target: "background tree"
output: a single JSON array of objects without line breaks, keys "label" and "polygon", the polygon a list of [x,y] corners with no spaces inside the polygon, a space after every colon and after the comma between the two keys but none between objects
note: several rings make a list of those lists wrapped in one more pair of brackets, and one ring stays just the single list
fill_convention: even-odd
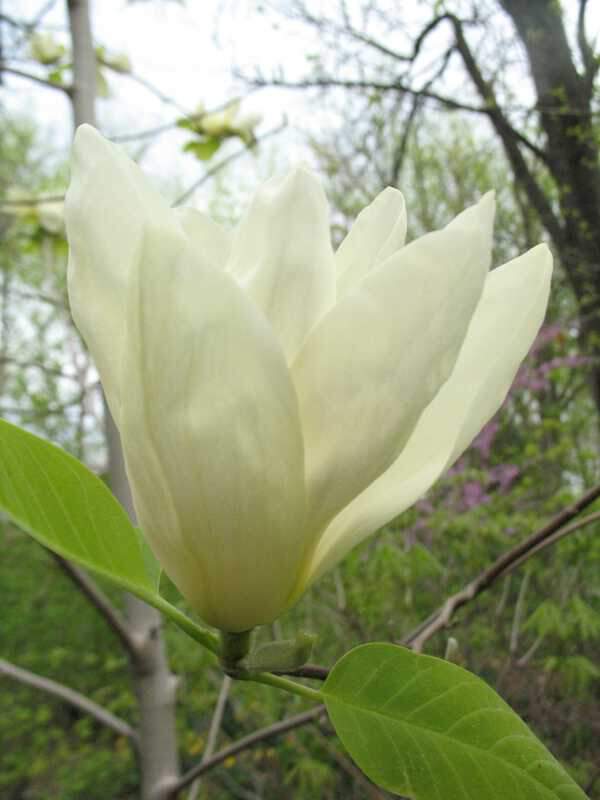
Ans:
[{"label": "background tree", "polygon": [[[273,85],[300,88],[342,89],[354,93],[353,113],[376,97],[387,96],[386,113],[400,120],[406,131],[388,162],[384,182],[396,184],[407,138],[425,108],[463,113],[487,120],[497,136],[523,199],[534,209],[551,240],[578,302],[582,346],[590,358],[590,381],[595,404],[600,411],[600,274],[600,157],[596,119],[598,111],[597,92],[600,59],[586,33],[587,0],[579,1],[574,37],[576,44],[571,45],[561,4],[551,0],[472,3],[459,0],[422,4],[421,13],[406,15],[395,3],[371,2],[352,8],[344,2],[329,5],[326,13],[316,4],[293,1],[278,4],[284,14],[317,30],[324,46],[308,72],[298,78],[260,73],[250,80],[256,85]],[[518,56],[526,54],[526,71]]]}]

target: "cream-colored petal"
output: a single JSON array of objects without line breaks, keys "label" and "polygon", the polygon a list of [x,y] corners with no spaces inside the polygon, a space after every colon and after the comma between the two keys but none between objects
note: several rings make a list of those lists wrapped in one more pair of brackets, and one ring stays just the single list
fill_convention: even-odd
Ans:
[{"label": "cream-colored petal", "polygon": [[281,343],[289,364],[296,356],[310,331],[335,302],[335,270],[329,232],[328,205],[321,186],[316,177],[302,168],[297,168],[282,179],[270,180],[259,189],[236,233],[227,270],[252,298],[269,321]]},{"label": "cream-colored petal", "polygon": [[232,241],[232,234],[205,214],[193,208],[176,208],[175,214],[189,239],[192,246],[198,254],[199,258],[209,264],[216,269],[224,269],[230,254]]},{"label": "cream-colored petal", "polygon": [[477,434],[502,405],[521,362],[526,355],[543,321],[548,299],[552,269],[552,257],[546,245],[540,245],[493,271],[487,279],[481,301],[475,313],[452,375],[423,414],[408,443],[395,463],[332,521],[317,548],[311,565],[296,593],[333,566],[357,544],[416,502],[451,464],[457,460]]},{"label": "cream-colored petal", "polygon": [[342,242],[335,255],[337,278],[337,288],[338,298],[354,288],[371,270],[390,256],[404,245],[407,225],[405,202],[401,192],[389,186],[378,195],[372,203],[361,211],[348,234]]},{"label": "cream-colored petal", "polygon": [[452,371],[470,321],[479,300],[489,265],[494,204],[492,197],[488,196],[443,230],[423,237],[403,248],[365,278],[355,290],[344,297],[312,333],[292,369],[299,400],[304,437],[310,530],[317,536],[326,524],[391,465],[406,443],[420,416]]},{"label": "cream-colored petal", "polygon": [[[149,233],[143,248],[144,273],[128,303],[128,346],[124,377],[128,382],[127,401],[124,405],[121,432],[141,526],[167,573],[206,622],[226,630],[241,631],[274,620],[285,606],[305,556],[303,445],[295,393],[283,355],[266,321],[227,274],[204,263],[182,235],[168,242]],[[165,505],[177,516],[176,527],[164,511]],[[154,471],[154,477],[145,479],[146,464]]]},{"label": "cream-colored petal", "polygon": [[122,388],[118,382],[125,343],[125,301],[132,272],[138,269],[140,258],[143,226],[168,231],[179,227],[170,209],[136,165],[128,157],[123,150],[107,141],[91,126],[83,125],[78,128],[74,141],[71,180],[65,203],[65,217],[69,247],[68,286],[72,316],[95,360],[113,416],[119,422]]}]

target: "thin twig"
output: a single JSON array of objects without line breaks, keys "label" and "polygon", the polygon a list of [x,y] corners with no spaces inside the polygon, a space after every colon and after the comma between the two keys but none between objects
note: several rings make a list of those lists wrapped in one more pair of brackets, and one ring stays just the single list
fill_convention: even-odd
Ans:
[{"label": "thin twig", "polygon": [[[210,757],[214,754],[226,704],[232,683],[231,676],[224,675],[219,694],[210,725],[206,745],[203,752],[201,763],[206,763]],[[200,787],[201,782],[199,778],[192,785],[187,800],[196,800]]]},{"label": "thin twig", "polygon": [[65,197],[64,194],[54,194],[50,195],[44,195],[20,198],[12,200],[4,200],[0,202],[0,208],[8,208],[6,209],[24,207],[26,208],[32,205],[36,205],[48,203],[55,203],[64,201]]},{"label": "thin twig", "polygon": [[0,674],[15,680],[23,684],[55,696],[72,706],[95,718],[98,722],[111,729],[119,735],[124,736],[131,740],[137,745],[138,737],[136,731],[126,722],[80,693],[53,680],[35,674],[0,658]]},{"label": "thin twig", "polygon": [[325,680],[328,676],[330,670],[324,666],[313,664],[306,664],[294,670],[278,672],[274,671],[275,674],[281,674],[295,677],[312,679],[317,680]]},{"label": "thin twig", "polygon": [[136,658],[140,651],[140,646],[131,632],[125,620],[101,589],[89,576],[86,572],[63,557],[51,551],[48,551],[60,568],[72,581],[91,603],[101,615],[115,634],[128,653],[131,658]]},{"label": "thin twig", "polygon": [[26,72],[4,65],[1,66],[1,71],[24,79],[27,79],[45,87],[61,91],[68,95],[70,95],[72,91],[71,87],[60,84],[54,83],[46,79],[31,73]]},{"label": "thin twig", "polygon": [[386,92],[390,91],[403,92],[412,96],[417,96],[429,99],[437,102],[449,110],[457,111],[461,110],[478,114],[488,114],[489,110],[486,106],[464,103],[427,89],[417,89],[399,80],[384,82],[376,80],[369,80],[341,79],[332,77],[316,78],[293,81],[289,81],[279,78],[272,78],[266,79],[260,76],[252,78],[243,78],[255,87],[277,87],[291,89],[323,89],[334,88],[357,89],[371,89]]},{"label": "thin twig", "polygon": [[260,87],[249,88],[243,97],[234,97],[208,109],[189,114],[186,113],[169,122],[149,128],[144,129],[127,133],[108,135],[107,138],[116,143],[132,141],[136,141],[141,139],[152,138],[173,129],[177,128],[182,120],[190,122],[198,122],[207,116],[218,113],[231,106],[242,101],[254,92],[259,91]]},{"label": "thin twig", "polygon": [[508,574],[541,550],[573,532],[600,519],[600,512],[595,512],[568,525],[582,510],[593,503],[600,495],[600,485],[597,485],[522,542],[498,558],[460,591],[448,598],[441,607],[415,629],[402,639],[402,643],[418,652],[422,650],[424,644],[436,633],[449,625],[456,611],[493,585],[498,579]]},{"label": "thin twig", "polygon": [[[173,207],[177,207],[191,197],[197,189],[198,189],[219,171],[248,152],[250,148],[244,147],[226,157],[209,169],[174,201]],[[279,133],[288,125],[286,120],[282,124],[270,130],[257,139],[252,146],[254,148],[265,141]]]},{"label": "thin twig", "polygon": [[179,792],[188,786],[199,777],[222,763],[227,759],[262,742],[267,741],[318,719],[325,711],[325,706],[319,705],[305,712],[258,730],[216,753],[205,761],[202,761],[173,783],[169,790],[169,798],[175,798]]}]

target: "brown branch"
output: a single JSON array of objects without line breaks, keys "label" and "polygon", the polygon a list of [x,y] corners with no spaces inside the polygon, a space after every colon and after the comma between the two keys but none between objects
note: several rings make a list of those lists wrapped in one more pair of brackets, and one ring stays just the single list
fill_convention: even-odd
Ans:
[{"label": "brown branch", "polygon": [[325,706],[319,705],[312,709],[258,730],[216,753],[210,758],[196,765],[169,787],[169,797],[174,798],[184,789],[199,777],[222,763],[227,759],[262,742],[267,741],[318,719],[325,711]]},{"label": "brown branch", "polygon": [[374,80],[350,80],[338,79],[330,77],[289,81],[279,78],[275,78],[267,80],[261,77],[256,77],[248,81],[254,85],[261,87],[273,86],[290,89],[331,88],[362,89],[372,89],[384,92],[390,91],[403,92],[410,95],[422,97],[436,101],[450,110],[463,110],[471,113],[488,114],[488,109],[483,106],[477,106],[459,102],[449,97],[441,95],[428,89],[416,89],[398,80],[391,82],[381,82]]},{"label": "brown branch", "polygon": [[129,724],[94,702],[82,694],[51,679],[42,677],[0,658],[0,674],[15,680],[23,684],[47,693],[62,700],[68,704],[89,715],[105,726],[111,729],[116,733],[129,739],[137,746],[137,733]]},{"label": "brown branch", "polygon": [[500,578],[511,572],[535,554],[577,530],[600,519],[600,512],[595,512],[576,522],[569,524],[581,511],[600,497],[600,485],[597,485],[522,542],[498,558],[460,591],[448,598],[441,607],[415,629],[403,638],[402,644],[410,647],[417,652],[421,651],[425,643],[436,633],[449,625],[456,611],[488,589]]},{"label": "brown branch", "polygon": [[[435,92],[429,88],[430,80],[424,87],[414,88],[398,80],[389,83],[367,80],[345,80],[330,78],[307,79],[298,81],[288,81],[278,78],[267,80],[259,77],[251,80],[253,84],[260,87],[271,86],[293,89],[327,88],[364,89],[373,89],[384,92],[394,91],[404,93],[416,98],[427,99],[438,103],[450,111],[462,111],[488,116],[493,119],[497,114],[497,108],[491,104],[479,106],[458,101],[452,98]],[[546,153],[536,145],[526,136],[509,125],[506,120],[506,126],[510,128],[512,135],[532,152],[539,159],[547,165],[548,159]]]},{"label": "brown branch", "polygon": [[[519,148],[518,141],[526,145],[528,141],[516,132],[500,108],[491,84],[486,81],[467,43],[460,20],[452,15],[448,15],[448,19],[453,24],[457,48],[462,58],[466,70],[481,98],[486,105],[488,115],[502,143],[506,156],[527,196],[539,215],[544,226],[557,245],[564,240],[562,227],[544,193],[537,182]],[[548,162],[547,156],[543,154],[544,164]]]},{"label": "brown branch", "polygon": [[86,572],[63,557],[51,551],[48,551],[63,572],[77,587],[97,610],[115,634],[132,660],[138,657],[141,645],[132,634],[126,621],[95,582],[88,576]]}]

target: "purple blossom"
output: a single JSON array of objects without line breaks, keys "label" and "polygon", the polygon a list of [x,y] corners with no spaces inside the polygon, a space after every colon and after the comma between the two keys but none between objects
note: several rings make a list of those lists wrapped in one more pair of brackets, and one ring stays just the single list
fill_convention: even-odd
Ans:
[{"label": "purple blossom", "polygon": [[493,419],[487,423],[472,443],[472,447],[479,451],[481,458],[485,460],[489,459],[492,446],[500,426],[497,419]]},{"label": "purple blossom", "polygon": [[490,499],[488,494],[486,494],[483,484],[477,481],[468,481],[463,485],[462,500],[464,506],[467,511],[486,502]]}]

